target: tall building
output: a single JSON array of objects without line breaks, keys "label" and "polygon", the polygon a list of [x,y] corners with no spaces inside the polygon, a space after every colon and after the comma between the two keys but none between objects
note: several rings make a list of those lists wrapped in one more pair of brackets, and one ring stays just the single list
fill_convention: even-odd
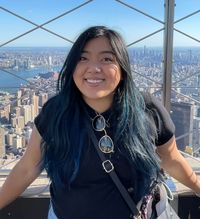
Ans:
[{"label": "tall building", "polygon": [[33,114],[33,118],[37,116],[39,112],[39,97],[35,95],[34,91],[31,95],[30,100],[31,98],[31,103],[33,106],[32,110],[33,108],[32,116]]},{"label": "tall building", "polygon": [[200,95],[200,75],[197,76],[197,80],[198,92],[199,97]]},{"label": "tall building", "polygon": [[16,108],[15,106],[12,110],[12,114],[13,113],[17,116],[21,116],[21,109],[18,105]]},{"label": "tall building", "polygon": [[24,87],[20,88],[21,91],[21,95],[24,96],[26,93],[28,89]]},{"label": "tall building", "polygon": [[49,56],[48,59],[48,65],[51,66],[52,66],[52,56]]},{"label": "tall building", "polygon": [[0,127],[0,157],[6,156],[5,155],[6,151],[5,150],[5,132],[4,128]]},{"label": "tall building", "polygon": [[193,151],[195,152],[194,155],[196,156],[200,156],[200,106],[198,105],[194,105],[194,110],[193,125]]},{"label": "tall building", "polygon": [[27,126],[24,131],[25,143],[27,145],[30,139],[32,131],[32,128],[28,126]]},{"label": "tall building", "polygon": [[9,133],[5,135],[5,143],[10,146],[14,145],[13,144],[13,138],[17,135],[13,133]]},{"label": "tall building", "polygon": [[192,141],[193,123],[193,107],[191,104],[183,102],[173,102],[171,108],[172,112],[171,117],[175,125],[176,130],[175,133],[176,137],[178,137],[182,136],[181,138],[177,140],[177,144],[179,149],[183,151],[184,151],[186,146],[192,146]]},{"label": "tall building", "polygon": [[35,117],[35,109],[33,104],[30,104],[31,110],[31,121],[33,121]]},{"label": "tall building", "polygon": [[17,148],[21,148],[22,146],[22,137],[18,135],[16,135],[13,139],[13,146]]},{"label": "tall building", "polygon": [[25,125],[30,121],[32,121],[31,106],[29,105],[23,105],[21,108],[22,116],[24,117],[24,121]]},{"label": "tall building", "polygon": [[16,106],[21,106],[21,102],[22,92],[21,90],[18,90],[16,94],[17,102],[16,101]]},{"label": "tall building", "polygon": [[16,122],[16,126],[22,129],[26,126],[25,125],[24,116],[19,116],[15,118],[17,119]]},{"label": "tall building", "polygon": [[41,107],[45,104],[48,99],[48,93],[41,93],[39,96],[39,106]]},{"label": "tall building", "polygon": [[14,129],[15,128],[17,124],[17,119],[15,118],[17,118],[15,114],[11,114],[11,120],[10,118],[11,125]]},{"label": "tall building", "polygon": [[193,134],[193,149],[194,153],[196,151],[198,151],[198,153],[196,153],[200,155],[200,149],[199,151],[200,145],[200,117],[194,117],[193,123],[194,121]]},{"label": "tall building", "polygon": [[6,111],[1,109],[0,112],[0,123],[4,124],[9,122],[8,121],[8,120],[6,116]]},{"label": "tall building", "polygon": [[6,105],[0,109],[0,118],[2,118],[2,113],[4,118],[7,122],[9,122],[10,108],[10,104]]}]

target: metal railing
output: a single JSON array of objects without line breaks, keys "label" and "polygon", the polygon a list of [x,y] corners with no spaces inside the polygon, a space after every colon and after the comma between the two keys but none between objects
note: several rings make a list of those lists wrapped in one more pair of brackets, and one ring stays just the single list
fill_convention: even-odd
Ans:
[{"label": "metal railing", "polygon": [[[159,33],[163,33],[163,69],[162,67],[163,74],[163,78],[159,81],[147,76],[140,72],[133,69],[133,73],[137,74],[138,76],[143,77],[147,80],[152,82],[156,85],[158,89],[156,92],[162,91],[163,103],[169,112],[170,111],[171,93],[172,92],[176,94],[189,99],[197,104],[200,104],[200,100],[198,100],[192,97],[179,92],[176,89],[179,83],[196,75],[200,74],[198,71],[188,76],[183,79],[179,79],[173,82],[172,81],[173,54],[173,35],[174,31],[175,31],[199,43],[200,43],[200,39],[198,39],[174,27],[177,23],[181,22],[199,13],[200,13],[200,10],[197,10],[181,18],[174,20],[175,0],[167,0],[163,1],[163,10],[164,14],[163,21],[150,14],[143,11],[131,4],[126,3],[125,1],[116,0],[112,3],[120,5],[141,15],[156,22],[163,27],[156,30],[128,44],[127,47],[131,47]],[[16,18],[24,21],[34,26],[34,27],[25,32],[10,39],[0,45],[0,48],[6,46],[20,38],[21,38],[39,29],[40,29],[71,44],[74,42],[66,36],[61,35],[45,27],[54,21],[61,19],[63,17],[68,15],[73,12],[78,12],[79,9],[93,2],[95,3],[95,0],[84,1],[84,2],[45,22],[41,24],[36,23],[7,8],[0,6],[0,12],[2,11]],[[11,75],[17,79],[22,80],[28,84],[30,84],[30,81],[11,72],[7,70],[0,68],[1,72]],[[177,137],[177,139],[184,138],[188,133],[183,133],[182,136]],[[12,105],[15,101],[25,98],[22,95],[20,98],[13,100]],[[35,89],[40,89],[34,83]],[[0,106],[0,109],[5,106]]]}]

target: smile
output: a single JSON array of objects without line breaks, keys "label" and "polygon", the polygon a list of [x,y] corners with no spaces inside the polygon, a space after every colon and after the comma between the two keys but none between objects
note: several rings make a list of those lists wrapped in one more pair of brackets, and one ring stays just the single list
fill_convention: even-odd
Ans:
[{"label": "smile", "polygon": [[95,84],[96,84],[100,83],[104,81],[103,79],[85,79],[88,83]]}]

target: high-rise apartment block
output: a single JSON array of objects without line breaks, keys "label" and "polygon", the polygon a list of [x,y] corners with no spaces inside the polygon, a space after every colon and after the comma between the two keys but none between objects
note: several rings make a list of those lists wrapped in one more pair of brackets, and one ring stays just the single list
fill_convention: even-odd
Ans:
[{"label": "high-rise apartment block", "polygon": [[18,135],[16,135],[13,139],[13,146],[17,148],[21,148],[22,146],[22,137]]},{"label": "high-rise apartment block", "polygon": [[0,127],[0,157],[3,157],[5,154],[5,131],[3,127]]},{"label": "high-rise apartment block", "polygon": [[25,123],[24,116],[19,116],[17,117],[16,118],[16,126],[22,129],[25,127]]},{"label": "high-rise apartment block", "polygon": [[190,146],[192,145],[192,141],[193,123],[193,114],[194,112],[193,105],[189,103],[181,102],[173,102],[171,108],[172,112],[171,116],[176,128],[175,134],[177,138],[182,137],[176,141],[179,149],[183,151],[184,151],[186,146]]},{"label": "high-rise apartment block", "polygon": [[21,106],[21,102],[22,92],[21,90],[18,90],[16,95],[17,101],[16,102],[16,106]]},{"label": "high-rise apartment block", "polygon": [[21,116],[21,107],[17,106],[18,107],[14,107],[12,110],[12,113],[16,115],[16,117]]},{"label": "high-rise apartment block", "polygon": [[28,126],[27,126],[24,131],[25,143],[27,145],[30,139],[32,131],[32,128]]},{"label": "high-rise apartment block", "polygon": [[8,123],[9,121],[10,106],[11,105],[7,105],[3,107],[1,107],[0,112],[0,122],[4,124],[4,123]]},{"label": "high-rise apartment block", "polygon": [[46,93],[41,93],[39,96],[39,106],[41,107],[45,104],[48,99],[48,94]]},{"label": "high-rise apartment block", "polygon": [[33,92],[30,97],[31,103],[33,105],[32,110],[33,110],[32,113],[33,118],[37,116],[39,112],[39,98],[36,94],[35,96],[35,92]]},{"label": "high-rise apartment block", "polygon": [[4,124],[8,122],[8,120],[6,116],[6,111],[4,110],[0,110],[0,123]]},{"label": "high-rise apartment block", "polygon": [[31,106],[29,105],[24,105],[22,106],[21,107],[21,111],[23,118],[24,116],[24,121],[25,125],[30,121],[34,120],[33,119],[32,117]]},{"label": "high-rise apartment block", "polygon": [[15,128],[17,125],[17,119],[16,115],[12,114],[14,115],[11,115],[11,117],[10,122],[12,127]]},{"label": "high-rise apartment block", "polygon": [[5,143],[10,146],[14,145],[13,144],[13,138],[17,135],[13,133],[9,133],[5,135]]}]

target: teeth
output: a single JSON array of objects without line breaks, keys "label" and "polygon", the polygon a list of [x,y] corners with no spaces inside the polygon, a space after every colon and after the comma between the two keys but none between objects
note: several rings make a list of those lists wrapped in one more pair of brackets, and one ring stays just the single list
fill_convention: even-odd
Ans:
[{"label": "teeth", "polygon": [[92,83],[99,83],[103,81],[102,79],[87,79],[86,78],[87,82]]}]

